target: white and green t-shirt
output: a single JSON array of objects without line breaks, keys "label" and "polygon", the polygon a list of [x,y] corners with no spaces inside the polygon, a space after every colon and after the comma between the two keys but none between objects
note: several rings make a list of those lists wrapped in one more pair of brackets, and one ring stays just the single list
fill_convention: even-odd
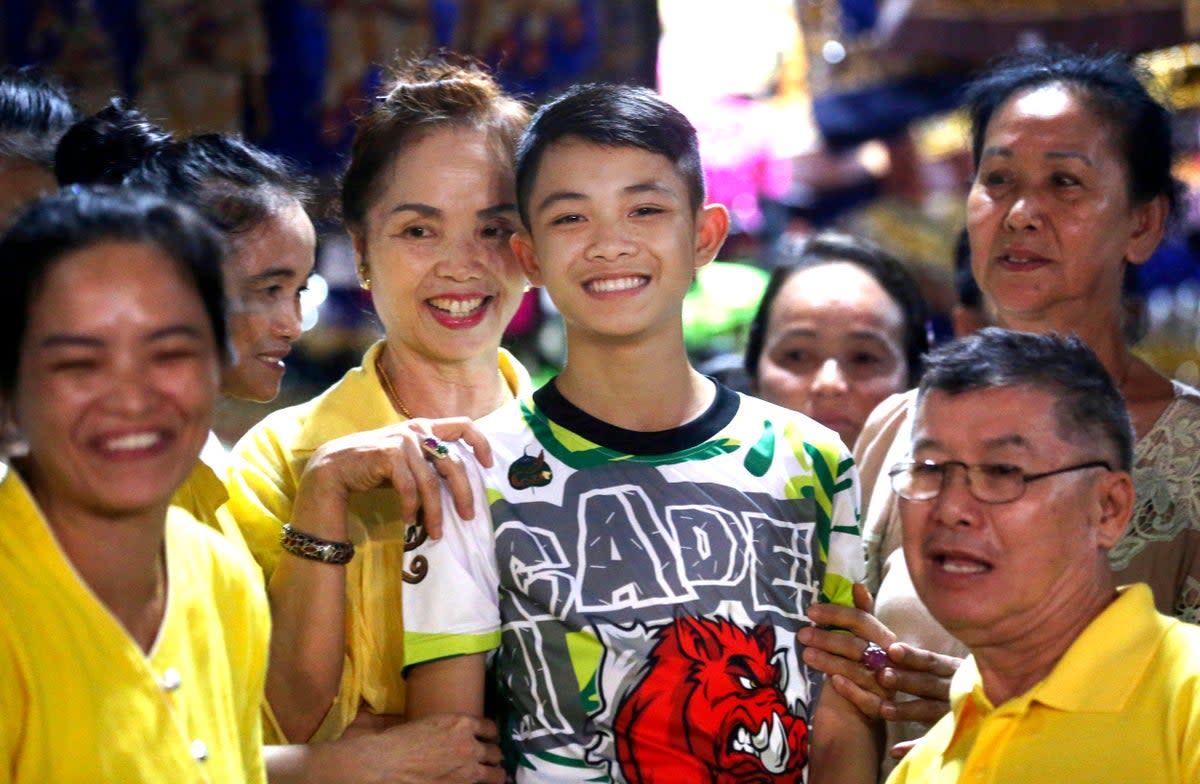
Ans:
[{"label": "white and green t-shirt", "polygon": [[719,387],[713,404],[701,417],[675,430],[652,433],[625,431],[597,420],[565,401],[552,382],[524,401],[517,401],[479,421],[494,450],[495,465],[476,474],[476,508],[487,508],[486,519],[459,520],[450,504],[443,538],[435,543],[416,530],[406,552],[404,602],[406,667],[449,656],[492,651],[509,764],[520,782],[762,781],[801,782],[808,755],[809,721],[821,677],[799,659],[795,638],[811,602],[830,601],[851,605],[851,584],[863,578],[856,471],[837,435],[801,414]]}]

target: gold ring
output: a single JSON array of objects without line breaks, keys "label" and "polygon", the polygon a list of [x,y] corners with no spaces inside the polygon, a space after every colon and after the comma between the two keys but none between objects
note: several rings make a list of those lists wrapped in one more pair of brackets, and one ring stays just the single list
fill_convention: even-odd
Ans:
[{"label": "gold ring", "polygon": [[434,461],[443,460],[450,456],[450,452],[446,443],[435,437],[430,436],[421,439],[421,446],[427,458]]}]

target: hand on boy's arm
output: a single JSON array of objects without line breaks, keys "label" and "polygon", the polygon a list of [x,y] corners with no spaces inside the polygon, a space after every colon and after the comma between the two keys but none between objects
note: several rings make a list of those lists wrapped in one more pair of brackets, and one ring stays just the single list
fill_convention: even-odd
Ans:
[{"label": "hand on boy's arm", "polygon": [[895,635],[870,613],[873,603],[864,585],[856,584],[853,589],[855,607],[830,604],[815,604],[808,607],[807,614],[813,625],[801,629],[796,637],[803,646],[802,656],[805,663],[825,673],[832,683],[844,682],[845,688],[856,687],[852,697],[843,689],[837,689],[869,717],[876,718],[880,715],[871,709],[872,705],[893,695],[876,679],[876,673],[863,664],[862,656],[868,642],[873,642],[886,650],[896,639]]},{"label": "hand on boy's arm", "polygon": [[[829,678],[828,684],[866,716],[893,721],[915,721],[932,724],[949,710],[949,682],[962,660],[897,642],[894,634],[870,613],[871,600],[863,585],[855,585],[855,608],[824,604],[810,606],[808,616],[815,624],[838,627],[847,631],[839,632],[808,626],[798,633],[798,641],[807,646],[802,654],[806,663],[826,673]],[[876,673],[862,663],[862,653],[868,641],[878,644],[888,655],[888,665]],[[897,692],[915,696],[912,700],[894,700]]]},{"label": "hand on boy's arm", "polygon": [[[315,524],[337,528],[321,531],[301,530],[339,541],[346,539],[345,512],[351,494],[390,485],[397,492],[402,520],[412,520],[420,513],[425,529],[433,539],[440,538],[442,526],[442,486],[446,487],[460,517],[470,520],[474,515],[474,501],[466,468],[452,452],[445,458],[433,459],[422,443],[427,439],[450,441],[464,440],[472,449],[476,458],[486,467],[492,464],[491,448],[486,438],[468,417],[433,419],[416,419],[384,428],[356,433],[327,442],[314,453],[300,479],[294,514],[300,515],[310,508],[321,513],[313,516]],[[298,520],[292,520],[297,529],[301,527]]]},{"label": "hand on boy's arm", "polygon": [[495,724],[489,720],[461,715],[439,715],[404,723],[382,731],[372,731],[345,736],[336,741],[305,746],[268,746],[265,751],[270,784],[426,784],[501,784],[505,781]]}]

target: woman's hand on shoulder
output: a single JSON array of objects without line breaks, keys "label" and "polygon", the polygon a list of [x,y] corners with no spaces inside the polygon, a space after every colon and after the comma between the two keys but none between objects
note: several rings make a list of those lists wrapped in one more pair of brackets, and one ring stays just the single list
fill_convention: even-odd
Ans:
[{"label": "woman's hand on shoulder", "polygon": [[300,480],[293,512],[293,525],[308,533],[339,541],[347,539],[345,517],[350,494],[390,486],[397,492],[403,519],[415,519],[419,510],[424,527],[431,537],[440,538],[442,523],[442,483],[447,487],[458,514],[465,519],[473,518],[475,511],[466,467],[451,449],[444,457],[436,457],[426,442],[429,438],[438,441],[463,441],[470,446],[476,459],[485,466],[492,465],[492,452],[486,437],[468,417],[441,419],[415,419],[387,427],[352,434],[329,441],[316,450],[306,465]]}]

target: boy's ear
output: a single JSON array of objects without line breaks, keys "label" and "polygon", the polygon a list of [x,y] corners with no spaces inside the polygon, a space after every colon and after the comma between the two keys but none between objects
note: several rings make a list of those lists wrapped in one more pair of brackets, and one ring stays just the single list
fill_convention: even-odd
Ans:
[{"label": "boy's ear", "polygon": [[537,258],[529,233],[525,229],[520,229],[512,234],[510,238],[510,245],[527,278],[534,287],[543,285]]},{"label": "boy's ear", "polygon": [[698,268],[707,264],[713,260],[721,248],[728,233],[730,224],[728,211],[724,205],[718,204],[709,204],[702,207],[699,211],[697,221],[695,262],[694,266]]}]

